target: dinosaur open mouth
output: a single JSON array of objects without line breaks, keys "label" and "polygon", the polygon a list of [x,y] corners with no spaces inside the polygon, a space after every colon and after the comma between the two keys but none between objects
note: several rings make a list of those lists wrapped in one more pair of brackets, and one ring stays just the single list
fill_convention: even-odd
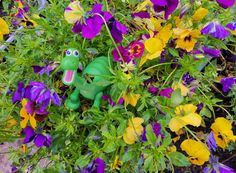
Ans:
[{"label": "dinosaur open mouth", "polygon": [[64,78],[63,79],[64,83],[68,84],[72,83],[73,79],[74,79],[75,73],[77,71],[73,70],[65,70],[64,74]]}]

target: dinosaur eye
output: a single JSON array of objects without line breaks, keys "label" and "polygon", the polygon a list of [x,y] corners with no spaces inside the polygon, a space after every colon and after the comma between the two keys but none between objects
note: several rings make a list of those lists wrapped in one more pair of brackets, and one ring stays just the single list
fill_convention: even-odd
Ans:
[{"label": "dinosaur eye", "polygon": [[74,56],[77,57],[79,56],[79,51],[78,50],[74,50],[73,53]]},{"label": "dinosaur eye", "polygon": [[70,56],[72,53],[72,51],[68,50],[66,52],[66,56]]}]

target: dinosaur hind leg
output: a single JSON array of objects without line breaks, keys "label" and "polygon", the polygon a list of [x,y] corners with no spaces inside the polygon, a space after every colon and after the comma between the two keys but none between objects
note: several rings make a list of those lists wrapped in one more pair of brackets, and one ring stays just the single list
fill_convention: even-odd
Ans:
[{"label": "dinosaur hind leg", "polygon": [[101,98],[103,94],[103,92],[98,92],[100,93],[97,93],[94,99],[93,107],[97,107],[98,109],[100,107],[101,99]]}]

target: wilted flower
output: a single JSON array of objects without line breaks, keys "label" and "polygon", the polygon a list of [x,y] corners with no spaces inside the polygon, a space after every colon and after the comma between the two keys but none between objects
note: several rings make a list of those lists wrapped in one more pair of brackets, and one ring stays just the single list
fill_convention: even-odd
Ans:
[{"label": "wilted flower", "polygon": [[50,146],[52,142],[52,138],[51,136],[47,134],[46,136],[40,133],[35,133],[34,129],[32,127],[28,126],[25,128],[24,128],[23,132],[25,135],[25,137],[23,143],[25,144],[30,142],[34,140],[34,144],[39,148],[44,147],[42,146],[48,147]]},{"label": "wilted flower", "polygon": [[172,14],[177,7],[179,2],[179,0],[151,0],[151,1],[154,5],[153,7],[156,12],[160,12],[164,11],[165,12],[165,16],[164,14],[166,20],[167,20],[169,15]]},{"label": "wilted flower", "polygon": [[201,142],[190,139],[187,139],[183,141],[180,146],[182,150],[186,152],[189,156],[188,158],[191,163],[194,164],[199,165],[199,166],[204,164],[205,162],[209,160],[210,154],[210,153],[206,145]]},{"label": "wilted flower", "polygon": [[228,31],[218,22],[211,22],[205,26],[201,31],[202,34],[208,34],[214,37],[219,39],[223,39],[229,36],[230,35]]},{"label": "wilted flower", "polygon": [[187,87],[181,83],[180,83],[173,84],[173,88],[172,86],[173,90],[175,90],[180,89],[182,97],[183,96],[187,96],[187,95],[190,91],[188,87]]},{"label": "wilted flower", "polygon": [[214,151],[216,151],[217,147],[216,141],[212,132],[208,135],[207,140],[207,144],[211,150],[212,149]]},{"label": "wilted flower", "polygon": [[235,0],[216,0],[217,2],[221,7],[227,9],[225,8],[229,8],[233,6],[235,2]]},{"label": "wilted flower", "polygon": [[9,34],[9,28],[5,20],[1,18],[0,19],[0,29],[1,27],[0,32],[0,41],[4,40],[3,39],[3,37],[5,34]]},{"label": "wilted flower", "polygon": [[178,132],[181,128],[187,125],[197,126],[195,127],[197,127],[201,125],[202,117],[198,114],[196,113],[197,107],[191,104],[184,104],[186,105],[181,105],[177,107],[176,106],[175,113],[174,117],[170,120],[169,125],[170,130],[174,132]]},{"label": "wilted flower", "polygon": [[236,83],[236,78],[232,77],[225,77],[227,78],[222,78],[220,82],[222,84],[223,88],[223,90],[222,88],[223,92],[229,92],[231,89]]},{"label": "wilted flower", "polygon": [[[152,126],[153,131],[157,138],[159,135],[163,135],[161,133],[161,124],[157,122],[154,122],[154,124]],[[142,136],[142,141],[147,141],[146,132],[146,128],[145,126]]]},{"label": "wilted flower", "polygon": [[137,141],[139,137],[143,132],[143,128],[142,123],[145,121],[142,118],[136,117],[134,118],[129,119],[128,126],[125,131],[124,136],[123,134],[123,138],[125,142],[125,143],[130,144],[136,143],[134,142]]},{"label": "wilted flower", "polygon": [[123,161],[119,160],[119,156],[116,156],[114,161],[111,165],[111,168],[114,170],[120,170],[121,165],[122,167],[122,162]]},{"label": "wilted flower", "polygon": [[129,92],[128,94],[128,92],[123,95],[124,101],[126,106],[130,104],[135,107],[136,106],[137,102],[139,99],[140,98],[140,94],[136,94],[132,93]]},{"label": "wilted flower", "polygon": [[236,136],[233,134],[232,127],[231,123],[226,119],[222,117],[218,117],[220,118],[216,118],[214,123],[211,126],[212,131],[217,145],[224,149],[227,147],[229,142],[232,141],[236,141]]},{"label": "wilted flower", "polygon": [[128,33],[128,28],[117,20],[113,19],[115,18],[110,18],[112,19],[109,19],[108,24],[108,26],[110,30],[112,36],[116,44],[117,43],[118,43],[122,41],[123,39],[123,35]]}]

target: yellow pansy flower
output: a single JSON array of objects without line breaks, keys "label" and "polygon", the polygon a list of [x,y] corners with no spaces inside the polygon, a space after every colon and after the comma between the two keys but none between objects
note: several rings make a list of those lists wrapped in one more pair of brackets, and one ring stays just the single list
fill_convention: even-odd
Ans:
[{"label": "yellow pansy flower", "polygon": [[182,150],[186,152],[189,156],[188,158],[191,163],[197,165],[201,166],[202,165],[207,161],[209,160],[210,154],[209,150],[206,145],[198,141],[193,140],[191,139],[187,139],[182,142],[180,146]]},{"label": "yellow pansy flower", "polygon": [[77,22],[78,21],[80,21],[85,13],[79,1],[73,1],[75,2],[71,2],[67,8],[65,10],[64,14],[65,20],[69,23],[73,24]]},{"label": "yellow pansy flower", "polygon": [[142,122],[143,124],[144,120],[142,118],[137,117],[129,119],[128,126],[125,131],[124,135],[123,136],[123,140],[128,144],[132,144],[136,142],[134,141],[137,141],[139,137],[143,132]]},{"label": "yellow pansy flower", "polygon": [[139,12],[145,10],[147,6],[153,6],[153,3],[149,0],[144,0],[144,2],[143,2],[137,6],[137,7],[135,11],[135,12]]},{"label": "yellow pansy flower", "polygon": [[35,128],[36,128],[36,124],[35,113],[32,115],[28,114],[26,109],[25,107],[27,103],[27,99],[23,98],[25,99],[22,99],[21,104],[22,102],[22,107],[20,111],[20,115],[22,119],[20,123],[20,125],[23,129],[24,128],[27,126],[28,121],[29,121],[32,127]]},{"label": "yellow pansy flower", "polygon": [[148,54],[143,57],[140,62],[139,66],[141,67],[147,60],[151,60],[156,58],[160,55],[164,48],[165,48],[166,44],[169,40],[172,35],[172,29],[171,31],[172,26],[173,25],[169,24],[165,26],[159,31],[159,33],[152,38],[152,37],[148,39],[144,42],[145,49],[147,50]]},{"label": "yellow pansy flower", "polygon": [[200,31],[195,29],[196,30],[188,29],[175,28],[173,29],[174,37],[176,40],[176,48],[181,48],[187,50],[188,52],[192,51],[194,47],[197,42],[197,39],[195,38],[200,38]]},{"label": "yellow pansy flower", "polygon": [[10,116],[7,120],[7,127],[10,128],[16,125],[17,123],[17,121],[13,118],[15,117]]},{"label": "yellow pansy flower", "polygon": [[140,94],[129,93],[125,93],[123,96],[124,100],[126,106],[130,104],[135,107],[137,103],[138,99],[139,101],[140,95]]},{"label": "yellow pansy flower", "polygon": [[199,21],[203,19],[208,13],[209,11],[206,9],[202,7],[200,7],[200,8],[196,10],[196,11],[192,17],[193,20],[195,21]]},{"label": "yellow pansy flower", "polygon": [[224,149],[227,147],[229,142],[232,141],[236,142],[236,136],[233,134],[232,127],[231,123],[226,119],[222,117],[218,117],[220,118],[216,118],[214,123],[211,126],[211,128],[213,132],[214,137],[216,141],[216,144],[220,147]]},{"label": "yellow pansy flower", "polygon": [[5,20],[1,18],[0,19],[0,41],[4,40],[3,39],[3,35],[8,34],[9,34],[9,28]]},{"label": "yellow pansy flower", "polygon": [[187,125],[191,125],[197,127],[201,125],[202,117],[198,114],[196,113],[197,107],[192,104],[184,104],[186,105],[181,105],[177,107],[176,106],[175,112],[175,116],[170,120],[169,125],[170,130],[174,132],[178,132],[181,128]]},{"label": "yellow pansy flower", "polygon": [[174,84],[172,88],[173,90],[180,89],[181,91],[181,95],[183,96],[187,96],[187,95],[189,92],[189,88],[188,88],[184,85],[181,83],[176,83],[178,84]]}]

